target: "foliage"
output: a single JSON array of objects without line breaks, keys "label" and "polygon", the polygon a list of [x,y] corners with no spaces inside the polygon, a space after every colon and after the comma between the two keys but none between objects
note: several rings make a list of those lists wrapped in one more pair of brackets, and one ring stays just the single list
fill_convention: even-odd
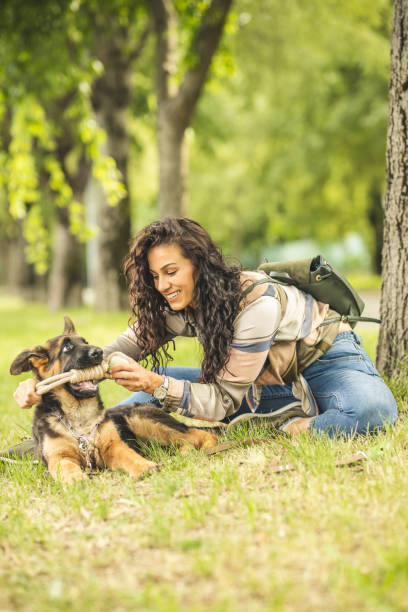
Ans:
[{"label": "foliage", "polygon": [[[363,233],[368,244],[372,240],[367,215],[373,193],[383,193],[389,44],[390,3],[382,0],[371,3],[369,9],[364,1],[351,3],[345,0],[331,2],[298,0],[283,5],[275,0],[264,0],[261,4],[243,0],[236,4],[237,32],[229,42],[234,60],[234,72],[206,89],[194,126],[191,187],[193,215],[215,230],[216,238],[231,252],[237,253],[250,246],[254,251],[263,244],[308,237],[329,241],[355,230]],[[219,223],[221,209],[223,222]]]},{"label": "foliage", "polygon": [[[372,201],[383,193],[391,3],[387,0],[332,0],[297,0],[283,4],[275,0],[235,0],[219,50],[212,61],[211,74],[192,126],[187,131],[191,171],[189,215],[201,221],[228,253],[240,256],[250,254],[256,264],[265,245],[307,237],[328,242],[357,230],[374,249],[369,217]],[[54,205],[68,206],[72,231],[84,240],[88,237],[82,204],[73,197],[67,169],[77,164],[83,151],[92,161],[94,174],[102,184],[112,206],[126,193],[113,160],[104,154],[104,136],[91,108],[92,85],[105,69],[94,48],[96,29],[109,36],[115,27],[130,28],[129,53],[146,23],[146,4],[140,0],[86,1],[43,0],[34,7],[25,0],[4,0],[0,9],[0,163],[0,203],[3,233],[10,232],[10,217],[5,210],[7,199],[14,217],[34,217],[37,234],[30,230],[31,239],[40,237],[42,247],[29,255],[43,271],[48,257]],[[156,133],[152,43],[139,70],[133,75],[134,94],[130,127],[133,144],[129,171],[134,225],[135,230],[156,216],[158,157],[153,150]],[[179,26],[179,55],[173,77],[179,84],[187,69],[195,63],[194,42],[198,27],[210,1],[174,0]],[[72,145],[61,160],[55,153],[68,132]]]},{"label": "foliage", "polygon": [[[0,40],[0,82],[3,86],[3,95],[0,101],[0,119],[7,121],[9,112],[11,119],[10,128],[5,123],[1,154],[5,163],[0,184],[6,190],[11,218],[24,220],[24,233],[27,243],[27,259],[34,264],[39,275],[45,273],[48,265],[52,219],[44,215],[41,202],[48,188],[54,205],[68,208],[71,231],[83,242],[94,233],[86,226],[83,203],[75,199],[70,178],[56,153],[68,129],[72,144],[68,152],[78,156],[81,149],[92,162],[92,172],[104,189],[108,203],[114,207],[124,196],[126,191],[114,159],[104,153],[105,134],[95,120],[90,101],[92,82],[103,70],[103,64],[91,55],[87,37],[91,27],[90,16],[85,8],[86,18],[77,19],[81,3],[46,0],[34,12],[31,22],[25,10],[31,15],[31,2],[5,2],[1,9],[2,25]],[[52,56],[56,60],[49,63]],[[91,5],[97,7],[97,2]]]}]

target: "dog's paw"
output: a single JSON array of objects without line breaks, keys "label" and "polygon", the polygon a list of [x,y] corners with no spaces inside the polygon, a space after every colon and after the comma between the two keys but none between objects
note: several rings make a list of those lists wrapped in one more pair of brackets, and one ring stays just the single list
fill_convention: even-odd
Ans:
[{"label": "dog's paw", "polygon": [[219,443],[217,436],[213,434],[207,433],[206,438],[204,439],[202,444],[200,448],[203,449],[209,448],[215,446]]},{"label": "dog's paw", "polygon": [[142,478],[150,474],[161,470],[157,463],[149,461],[145,461],[141,464],[135,466],[133,470],[129,472],[132,477],[137,478]]},{"label": "dog's paw", "polygon": [[78,483],[83,483],[88,480],[88,479],[87,475],[83,472],[79,473],[72,473],[68,475],[63,475],[65,476],[59,478],[61,482],[63,487],[66,488],[74,485]]},{"label": "dog's paw", "polygon": [[198,432],[196,448],[202,450],[216,446],[219,442],[217,436],[208,432],[198,430]]},{"label": "dog's paw", "polygon": [[194,444],[188,442],[184,442],[184,443],[180,445],[178,450],[181,455],[186,455],[197,448],[197,447],[193,445]]}]

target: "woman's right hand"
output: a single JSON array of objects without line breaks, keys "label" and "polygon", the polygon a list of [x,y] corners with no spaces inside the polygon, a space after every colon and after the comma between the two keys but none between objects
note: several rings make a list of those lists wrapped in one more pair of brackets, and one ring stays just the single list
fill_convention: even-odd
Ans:
[{"label": "woman's right hand", "polygon": [[36,383],[36,379],[30,378],[19,383],[19,384],[16,390],[13,394],[14,398],[20,407],[24,409],[28,409],[39,402],[42,397],[35,392]]}]

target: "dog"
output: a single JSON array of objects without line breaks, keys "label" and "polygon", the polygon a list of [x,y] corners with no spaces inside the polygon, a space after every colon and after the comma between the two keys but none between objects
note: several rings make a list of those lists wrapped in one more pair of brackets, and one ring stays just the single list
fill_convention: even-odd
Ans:
[{"label": "dog", "polygon": [[[158,469],[157,464],[141,456],[141,448],[146,441],[153,440],[164,446],[176,445],[183,450],[189,448],[204,449],[217,445],[218,439],[208,431],[186,426],[153,404],[134,404],[114,407],[104,411],[97,384],[92,380],[78,383],[65,383],[45,393],[36,407],[33,422],[33,434],[37,452],[47,466],[52,478],[61,480],[65,486],[86,478],[86,470],[106,467],[112,470],[124,470],[137,479],[146,472]],[[38,381],[73,369],[83,369],[101,364],[103,357],[102,349],[88,344],[84,338],[77,334],[70,318],[65,316],[65,326],[62,334],[40,345],[22,352],[15,358],[10,368],[10,374],[15,375],[32,370]]]}]

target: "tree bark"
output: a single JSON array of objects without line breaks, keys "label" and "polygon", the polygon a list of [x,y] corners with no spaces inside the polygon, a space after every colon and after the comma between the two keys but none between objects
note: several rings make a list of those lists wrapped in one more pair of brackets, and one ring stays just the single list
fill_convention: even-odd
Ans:
[{"label": "tree bark", "polygon": [[371,262],[372,270],[377,274],[381,275],[382,269],[382,255],[384,226],[384,218],[383,197],[379,185],[372,188],[370,195],[370,205],[368,211],[368,220],[372,229],[372,233]]},{"label": "tree bark", "polygon": [[85,286],[85,273],[84,266],[83,247],[72,233],[69,226],[68,211],[64,208],[58,208],[54,230],[54,241],[52,261],[48,284],[48,307],[53,313],[66,305],[76,306],[82,303],[82,291]]},{"label": "tree bark", "polygon": [[190,50],[191,56],[195,60],[192,66],[188,69],[179,87],[172,79],[177,72],[177,61],[176,57],[178,41],[177,31],[178,27],[177,13],[171,0],[150,0],[149,5],[154,24],[156,39],[156,83],[159,163],[159,216],[170,215],[179,216],[187,213],[187,150],[185,140],[185,131],[190,123],[205,82],[212,59],[220,41],[232,0],[212,0],[203,16]]},{"label": "tree bark", "polygon": [[[128,129],[128,114],[131,98],[131,64],[140,55],[148,34],[147,28],[142,34],[137,46],[129,53],[129,29],[124,26],[107,28],[106,24],[99,24],[96,29],[95,53],[102,62],[105,69],[104,73],[94,84],[92,95],[92,103],[97,121],[107,134],[106,154],[114,158],[128,194],[128,160],[130,143]],[[122,263],[128,251],[131,227],[129,194],[116,206],[110,206],[101,192],[98,207],[97,261],[95,268],[95,307],[101,310],[117,310],[128,305],[125,280],[121,272]]]},{"label": "tree bark", "polygon": [[[48,307],[53,313],[66,305],[76,306],[82,303],[82,291],[86,285],[84,251],[83,246],[71,231],[69,220],[69,211],[65,208],[56,207],[56,213],[51,267],[48,282]],[[57,139],[57,147],[56,154],[66,180],[72,190],[74,200],[84,202],[84,193],[90,171],[90,164],[83,154],[74,169],[68,169],[66,162],[66,156],[75,146],[75,137],[73,127],[67,122],[63,124],[64,129]],[[58,102],[55,113],[61,114],[66,104],[66,99]]]},{"label": "tree bark", "polygon": [[23,236],[22,225],[22,221],[10,221],[14,226],[13,231],[10,236],[3,237],[1,241],[2,281],[7,292],[16,295],[22,295],[26,287],[32,283],[32,276],[29,265],[26,261],[24,253],[25,245],[25,241]]},{"label": "tree bark", "polygon": [[[27,263],[24,252],[26,245],[23,234],[23,223],[21,220],[13,219],[9,213],[5,214],[4,225],[1,229],[0,240],[0,284],[4,285],[6,291],[14,295],[23,295],[26,288],[34,283],[32,266]],[[11,139],[10,131],[11,119],[11,109],[9,105],[6,105],[5,117],[3,121],[0,125],[0,140],[3,150],[7,151],[10,145]]]},{"label": "tree bark", "polygon": [[408,131],[407,127],[408,105],[408,12],[406,0],[395,0],[391,39],[391,69],[389,95],[389,120],[387,140],[387,189],[385,205],[383,260],[383,274],[381,298],[381,317],[382,321],[377,352],[377,367],[388,376],[394,376],[401,371],[401,362],[407,358],[408,344],[408,207]]},{"label": "tree bark", "polygon": [[159,212],[160,216],[168,215],[175,216],[185,216],[187,213],[187,176],[188,172],[187,163],[187,144],[184,137],[184,130],[178,125],[176,121],[171,119],[171,112],[165,107],[158,110],[158,145],[160,165],[159,170]]}]

